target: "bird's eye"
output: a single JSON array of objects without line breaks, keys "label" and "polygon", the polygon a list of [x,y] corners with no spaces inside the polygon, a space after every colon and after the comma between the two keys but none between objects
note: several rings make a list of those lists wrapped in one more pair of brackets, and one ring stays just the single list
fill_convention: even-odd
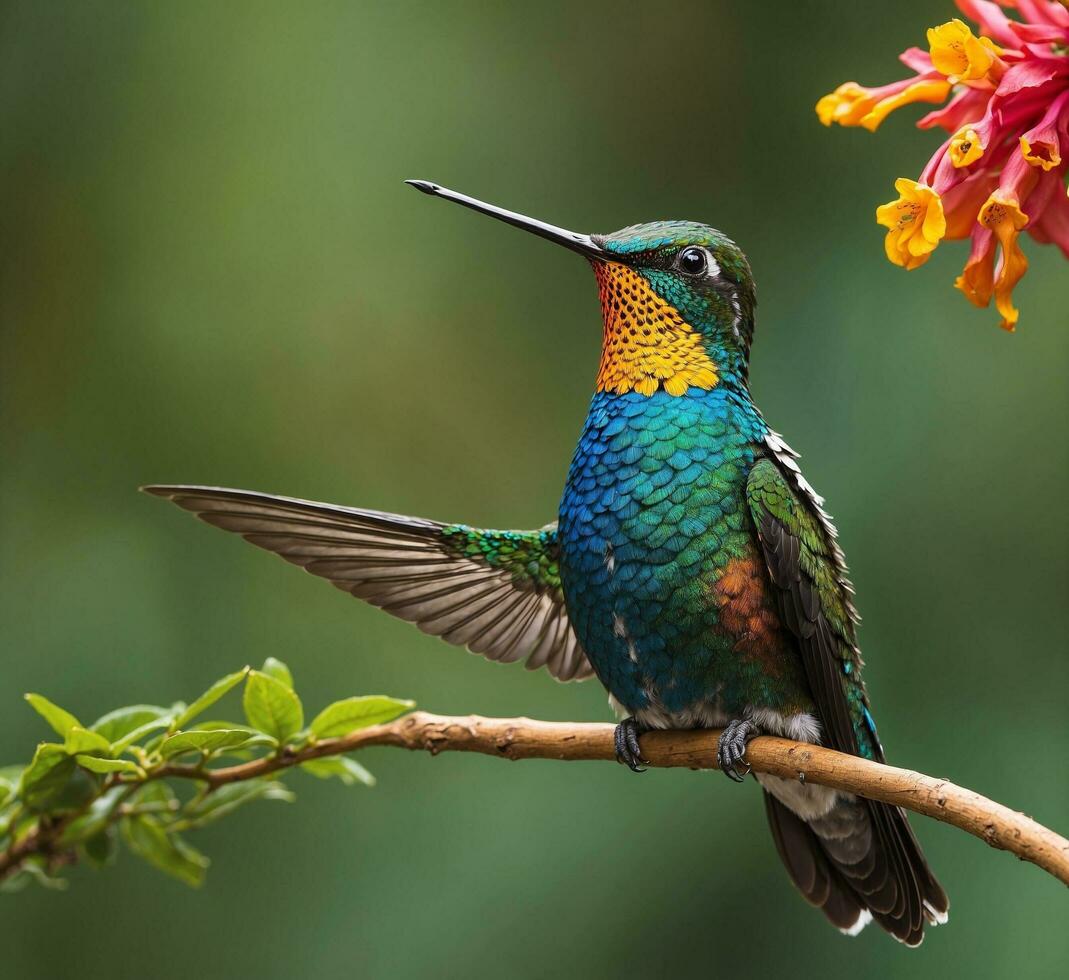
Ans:
[{"label": "bird's eye", "polygon": [[702,249],[694,246],[683,249],[680,253],[677,260],[677,265],[684,273],[694,276],[704,275],[708,267],[707,253]]}]

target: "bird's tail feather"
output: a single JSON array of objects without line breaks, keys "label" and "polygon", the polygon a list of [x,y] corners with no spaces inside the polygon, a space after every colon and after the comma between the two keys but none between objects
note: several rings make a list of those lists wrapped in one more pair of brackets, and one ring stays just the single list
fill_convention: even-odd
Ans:
[{"label": "bird's tail feather", "polygon": [[794,884],[811,904],[818,906],[836,927],[853,935],[871,919],[904,944],[915,947],[922,941],[925,921],[934,924],[945,921],[949,904],[944,891],[932,874],[903,811],[898,807],[842,795],[825,815],[805,821],[766,790],[766,809],[775,844]]}]

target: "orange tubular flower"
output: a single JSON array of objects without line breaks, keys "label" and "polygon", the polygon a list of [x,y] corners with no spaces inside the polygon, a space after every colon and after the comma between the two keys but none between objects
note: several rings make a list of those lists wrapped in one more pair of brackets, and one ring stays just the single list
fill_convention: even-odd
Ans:
[{"label": "orange tubular flower", "polygon": [[948,96],[951,86],[948,81],[933,78],[920,80],[912,83],[896,95],[879,100],[866,115],[861,118],[860,125],[873,133],[888,115],[894,110],[915,102],[940,103]]},{"label": "orange tubular flower", "polygon": [[982,156],[985,148],[981,138],[976,129],[970,126],[960,130],[951,138],[949,153],[954,167],[959,168],[971,165]]},{"label": "orange tubular flower", "polygon": [[1058,167],[1062,162],[1060,150],[1060,137],[1069,139],[1069,89],[1060,95],[1051,105],[1038,124],[1020,137],[1021,153],[1029,165],[1050,171]]},{"label": "orange tubular flower", "polygon": [[971,252],[955,285],[976,306],[986,306],[994,299],[1004,329],[1013,331],[1019,318],[1011,296],[1029,266],[1019,242],[1023,231],[1039,243],[1054,243],[1069,257],[1069,200],[1065,187],[1069,163],[1069,0],[954,0],[963,14],[978,25],[977,31],[958,18],[928,29],[929,51],[910,47],[899,58],[914,74],[876,89],[848,82],[820,100],[815,108],[822,123],[876,129],[893,110],[914,102],[948,102],[919,120],[919,128],[942,128],[950,135],[915,180],[900,177],[895,183],[899,198],[876,209],[876,221],[886,229],[885,250],[889,261],[910,271],[924,264],[941,241],[971,238]]},{"label": "orange tubular flower", "polygon": [[900,198],[876,209],[877,222],[889,229],[885,239],[885,249],[888,259],[895,264],[911,270],[924,264],[945,234],[946,224],[940,196],[929,187],[906,178],[900,178],[894,183]]},{"label": "orange tubular flower", "polygon": [[926,75],[877,88],[865,88],[854,82],[845,83],[818,101],[816,109],[820,121],[826,126],[836,123],[845,127],[861,126],[873,133],[893,110],[914,102],[941,103],[950,91],[950,82],[929,71]]},{"label": "orange tubular flower", "polygon": [[817,115],[824,126],[831,126],[833,121],[845,126],[857,126],[861,118],[868,113],[875,104],[876,99],[870,96],[869,91],[854,82],[845,82],[833,92],[821,98],[816,105]]},{"label": "orange tubular flower", "polygon": [[1060,150],[1056,139],[1040,140],[1031,139],[1026,135],[1020,137],[1021,152],[1027,162],[1032,165],[1041,167],[1048,171],[1061,164]]},{"label": "orange tubular flower", "polygon": [[1019,234],[1029,220],[1015,200],[993,194],[979,213],[979,223],[993,232],[1003,251],[994,284],[994,292],[996,307],[1003,318],[999,326],[1010,332],[1015,331],[1019,313],[1012,303],[1012,291],[1027,270],[1028,262],[1018,243]]},{"label": "orange tubular flower", "polygon": [[952,83],[985,78],[996,63],[1002,51],[987,37],[976,37],[965,23],[959,19],[954,19],[944,24],[927,30],[932,65]]},{"label": "orange tubular flower", "polygon": [[972,249],[962,273],[955,281],[955,286],[964,293],[971,303],[979,307],[988,307],[993,291],[993,259],[995,240],[993,232],[987,227],[977,224],[972,235]]}]

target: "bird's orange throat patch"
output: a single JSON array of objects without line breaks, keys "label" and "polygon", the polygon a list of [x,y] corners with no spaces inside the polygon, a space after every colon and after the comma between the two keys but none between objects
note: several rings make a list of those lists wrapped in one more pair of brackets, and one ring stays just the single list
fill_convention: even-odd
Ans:
[{"label": "bird's orange throat patch", "polygon": [[691,387],[706,390],[714,388],[719,381],[716,366],[707,355],[700,334],[687,323],[679,311],[656,294],[642,276],[623,264],[594,261],[593,265],[598,284],[604,324],[602,353],[596,383],[596,390],[622,394],[633,391],[649,396],[661,388],[673,396],[684,395]]}]

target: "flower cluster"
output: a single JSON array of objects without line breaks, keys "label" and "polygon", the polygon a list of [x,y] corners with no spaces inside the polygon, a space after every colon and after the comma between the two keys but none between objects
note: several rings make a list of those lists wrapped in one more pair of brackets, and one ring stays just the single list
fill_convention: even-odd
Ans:
[{"label": "flower cluster", "polygon": [[[993,297],[1005,330],[1014,330],[1019,316],[1011,294],[1028,267],[1018,239],[1024,230],[1041,243],[1055,243],[1069,259],[1069,198],[1064,180],[1069,166],[1069,0],[955,0],[961,11],[979,26],[979,37],[960,18],[927,30],[928,51],[910,47],[899,58],[914,73],[910,78],[871,89],[849,81],[817,102],[816,112],[824,125],[861,126],[874,132],[892,110],[914,102],[948,103],[924,116],[917,124],[922,129],[940,127],[950,134],[916,180],[901,178],[894,183],[899,198],[876,209],[877,222],[888,229],[884,246],[890,261],[911,271],[924,263],[942,239],[972,239],[969,257],[955,284],[974,305],[986,307]],[[1010,17],[1003,8],[1012,8],[1018,16]]]}]

